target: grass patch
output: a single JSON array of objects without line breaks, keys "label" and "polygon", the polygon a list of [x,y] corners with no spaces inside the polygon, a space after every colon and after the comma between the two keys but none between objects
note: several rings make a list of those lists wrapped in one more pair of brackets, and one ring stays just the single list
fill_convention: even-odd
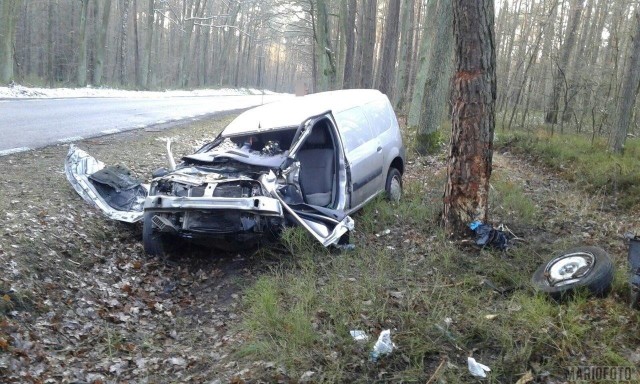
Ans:
[{"label": "grass patch", "polygon": [[551,136],[545,131],[540,130],[532,133],[516,132],[496,134],[496,147],[510,150],[517,153],[523,153],[534,157],[546,166],[558,172],[565,178],[576,183],[590,192],[605,195],[611,195],[615,196],[619,205],[623,208],[637,207],[640,203],[640,139],[627,139],[624,155],[612,154],[608,149],[606,139],[599,137],[592,141],[591,138],[582,135],[568,134],[562,135],[558,134]]},{"label": "grass patch", "polygon": [[[473,381],[467,370],[466,357],[473,352],[474,358],[492,367],[492,382],[515,382],[529,370],[539,379],[546,377],[563,378],[565,366],[574,365],[632,364],[626,350],[635,348],[635,334],[616,339],[614,331],[627,327],[633,313],[617,295],[624,287],[618,282],[613,295],[605,300],[592,299],[580,294],[560,305],[534,292],[529,279],[547,252],[545,245],[531,244],[513,249],[506,255],[489,250],[462,250],[448,240],[434,222],[441,202],[428,197],[439,181],[434,178],[425,183],[414,181],[407,183],[404,199],[397,205],[378,199],[356,216],[355,251],[336,255],[314,245],[314,240],[297,229],[284,231],[283,242],[293,257],[263,276],[251,287],[244,303],[245,318],[240,328],[247,340],[237,354],[244,359],[273,361],[290,379],[297,380],[307,371],[313,371],[315,382],[427,381],[446,359],[437,376],[448,382]],[[499,174],[494,181],[492,203],[524,225],[533,224],[538,214],[537,209],[516,183]],[[379,332],[389,328],[398,349],[374,364],[368,360],[369,354]],[[371,338],[361,344],[351,339],[349,330],[364,330]],[[262,378],[272,380],[268,372]]]},{"label": "grass patch", "polygon": [[492,210],[492,214],[500,217],[504,222],[515,223],[518,225],[530,225],[534,224],[538,216],[538,208],[532,200],[524,192],[522,187],[516,181],[508,179],[505,174],[498,172],[493,172],[491,180],[490,199],[490,206]]}]

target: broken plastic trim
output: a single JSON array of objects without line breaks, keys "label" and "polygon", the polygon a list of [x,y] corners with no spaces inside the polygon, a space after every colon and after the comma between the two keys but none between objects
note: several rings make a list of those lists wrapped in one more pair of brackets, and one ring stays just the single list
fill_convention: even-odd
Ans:
[{"label": "broken plastic trim", "polygon": [[90,175],[104,168],[104,164],[72,144],[69,149],[65,162],[65,173],[68,180],[79,195],[87,202],[97,207],[108,217],[112,219],[129,223],[133,223],[142,219],[143,211],[120,211],[113,208],[104,201],[89,178]]},{"label": "broken plastic trim", "polygon": [[284,202],[283,198],[279,194],[277,190],[277,177],[271,170],[267,175],[262,175],[259,180],[268,192],[279,201],[282,206],[294,219],[297,222],[313,235],[323,246],[335,245],[343,235],[354,228],[354,222],[351,217],[346,216],[339,222],[337,222],[332,230],[326,225],[317,221],[302,218],[297,212]]}]

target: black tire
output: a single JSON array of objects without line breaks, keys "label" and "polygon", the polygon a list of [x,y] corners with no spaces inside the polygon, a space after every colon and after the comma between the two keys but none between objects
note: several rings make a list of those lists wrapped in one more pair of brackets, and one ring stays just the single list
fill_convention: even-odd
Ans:
[{"label": "black tire", "polygon": [[397,202],[401,199],[402,195],[402,174],[398,169],[391,167],[388,172],[387,177],[385,184],[385,193],[388,200],[393,202]]},{"label": "black tire", "polygon": [[149,256],[166,257],[168,249],[167,235],[154,230],[152,222],[152,218],[156,214],[152,212],[145,212],[143,216],[143,244],[145,253]]},{"label": "black tire", "polygon": [[[532,282],[538,291],[544,292],[554,299],[559,301],[570,296],[579,288],[584,288],[591,294],[598,297],[604,297],[610,292],[614,274],[614,266],[607,252],[598,247],[589,246],[573,248],[556,255],[537,269],[532,278]],[[573,260],[590,260],[592,264],[577,269],[576,272],[585,267],[585,272],[570,281],[560,285],[552,285],[549,278],[553,275],[558,276],[560,272],[568,270],[560,267],[564,264],[569,271],[581,264],[573,262]]]}]

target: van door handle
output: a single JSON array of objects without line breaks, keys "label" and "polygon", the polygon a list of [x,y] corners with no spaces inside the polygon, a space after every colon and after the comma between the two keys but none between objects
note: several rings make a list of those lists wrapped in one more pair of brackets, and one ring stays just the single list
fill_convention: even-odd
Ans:
[{"label": "van door handle", "polygon": [[378,146],[377,151],[377,152],[381,152],[382,150],[382,146]]}]

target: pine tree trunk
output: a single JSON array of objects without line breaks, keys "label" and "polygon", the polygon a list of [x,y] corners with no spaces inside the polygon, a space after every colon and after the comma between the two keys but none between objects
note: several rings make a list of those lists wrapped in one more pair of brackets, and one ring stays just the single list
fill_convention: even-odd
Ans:
[{"label": "pine tree trunk", "polygon": [[361,77],[360,84],[361,88],[372,88],[374,77],[374,56],[375,50],[376,26],[377,0],[365,0],[365,7],[363,32],[363,36],[361,40],[363,45],[362,54],[362,67],[360,75]]},{"label": "pine tree trunk", "polygon": [[130,0],[124,0],[124,4],[122,12],[120,30],[121,39],[120,46],[120,69],[119,73],[120,77],[120,85],[127,85],[128,83],[127,63],[128,41],[127,37],[128,27],[128,14],[129,12]]},{"label": "pine tree trunk", "polygon": [[88,13],[88,0],[81,0],[80,21],[79,31],[78,52],[77,84],[79,86],[84,88],[87,84],[87,49],[86,28],[86,24]]},{"label": "pine tree trunk", "polygon": [[470,231],[467,225],[476,220],[486,222],[488,218],[489,184],[492,168],[492,157],[495,111],[496,85],[494,40],[494,5],[492,0],[453,0],[453,20],[455,43],[455,73],[453,83],[453,101],[452,134],[448,158],[447,179],[444,198],[443,220],[447,234],[462,236]]},{"label": "pine tree trunk", "polygon": [[432,32],[431,40],[433,44],[429,51],[429,57],[427,61],[427,69],[426,80],[424,84],[423,98],[416,135],[417,152],[425,154],[433,150],[437,145],[439,141],[438,129],[444,118],[448,105],[452,73],[453,51],[453,31],[451,27],[453,15],[451,0],[439,0],[435,16],[435,26]]},{"label": "pine tree trunk", "polygon": [[16,23],[21,0],[0,0],[0,84],[6,84],[14,80],[14,61],[15,51],[14,46]]},{"label": "pine tree trunk", "polygon": [[141,81],[141,71],[139,43],[138,22],[138,5],[137,0],[133,0],[133,18],[134,40],[134,65],[135,83],[138,87],[142,87],[143,83]]},{"label": "pine tree trunk", "polygon": [[385,27],[380,72],[380,81],[379,90],[391,99],[393,98],[394,74],[395,70],[398,45],[398,28],[400,13],[400,0],[389,0],[387,7],[387,15],[385,23]]},{"label": "pine tree trunk", "polygon": [[636,8],[634,17],[635,21],[634,35],[629,60],[626,67],[623,79],[620,97],[616,112],[616,119],[613,128],[614,134],[611,146],[612,150],[616,153],[622,153],[626,139],[629,126],[633,115],[633,111],[640,84],[640,11]]},{"label": "pine tree trunk", "polygon": [[155,12],[154,7],[154,0],[148,0],[147,19],[147,30],[145,46],[145,51],[146,55],[145,62],[143,66],[142,75],[142,84],[145,89],[151,89],[155,86],[152,81],[153,76],[152,74],[153,68],[152,61],[153,47],[154,23]]},{"label": "pine tree trunk", "polygon": [[438,2],[437,0],[428,1],[425,13],[423,33],[421,38],[419,52],[419,60],[417,66],[418,71],[415,79],[408,119],[408,126],[414,128],[418,126],[420,119],[420,113],[424,100],[425,84],[429,65],[430,51],[433,44],[432,40],[433,36],[431,26],[437,22],[435,15],[436,13]]},{"label": "pine tree trunk", "polygon": [[553,92],[547,108],[547,112],[545,116],[545,122],[549,124],[556,124],[558,121],[558,116],[560,99],[563,86],[566,80],[568,66],[572,51],[576,41],[576,34],[582,10],[582,4],[584,0],[572,0],[569,20],[566,32],[566,40],[562,47],[556,66],[554,77],[554,83]]},{"label": "pine tree trunk", "polygon": [[405,104],[407,93],[409,72],[409,65],[411,57],[411,48],[413,44],[413,32],[412,28],[414,13],[414,4],[413,0],[403,0],[401,10],[401,19],[400,23],[401,33],[401,37],[400,48],[396,78],[396,92],[394,93],[393,104],[396,110],[401,111],[405,110]]},{"label": "pine tree trunk", "polygon": [[347,13],[345,21],[345,53],[343,79],[343,88],[354,88],[355,86],[354,66],[355,24],[356,16],[357,0],[343,0],[347,6]]},{"label": "pine tree trunk", "polygon": [[110,15],[111,9],[111,0],[104,0],[102,16],[102,19],[99,30],[99,34],[96,39],[95,47],[96,55],[94,73],[93,84],[99,87],[102,83],[102,80],[104,68],[105,53],[106,45],[106,39]]},{"label": "pine tree trunk", "polygon": [[315,21],[314,38],[316,46],[317,78],[317,91],[326,91],[335,88],[336,82],[336,68],[335,55],[332,48],[330,36],[330,29],[326,1],[324,0],[316,0],[316,7],[312,9],[312,16]]},{"label": "pine tree trunk", "polygon": [[55,50],[54,27],[54,0],[49,0],[48,5],[48,24],[47,28],[48,36],[47,40],[48,60],[48,81],[49,87],[53,88],[55,81],[55,75],[54,71],[55,65]]}]

